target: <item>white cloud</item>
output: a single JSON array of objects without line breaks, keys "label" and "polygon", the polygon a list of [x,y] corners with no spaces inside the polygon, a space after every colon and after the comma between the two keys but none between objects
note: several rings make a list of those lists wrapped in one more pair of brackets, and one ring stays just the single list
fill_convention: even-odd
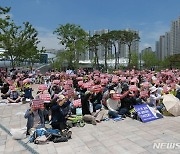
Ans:
[{"label": "white cloud", "polygon": [[42,27],[36,27],[37,30],[39,34],[38,37],[40,41],[40,42],[38,46],[39,50],[40,49],[43,47],[45,47],[45,49],[54,49],[58,50],[64,48],[63,46],[59,44],[59,40],[58,40],[56,35],[53,35],[53,31],[50,30],[46,28]]}]

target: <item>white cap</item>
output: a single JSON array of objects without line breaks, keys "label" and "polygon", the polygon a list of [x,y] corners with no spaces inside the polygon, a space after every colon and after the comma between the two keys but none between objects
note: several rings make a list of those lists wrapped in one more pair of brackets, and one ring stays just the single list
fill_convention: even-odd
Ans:
[{"label": "white cap", "polygon": [[59,94],[59,98],[58,101],[62,101],[65,97],[65,96],[61,94],[60,96]]}]

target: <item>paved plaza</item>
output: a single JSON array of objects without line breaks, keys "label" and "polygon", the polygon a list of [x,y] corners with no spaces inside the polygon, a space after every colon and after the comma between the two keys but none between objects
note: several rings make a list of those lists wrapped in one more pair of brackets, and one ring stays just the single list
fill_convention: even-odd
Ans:
[{"label": "paved plaza", "polygon": [[[86,124],[85,127],[75,127],[71,129],[73,133],[72,138],[67,142],[62,143],[57,143],[49,142],[45,144],[41,145],[37,145],[33,143],[26,143],[35,150],[32,151],[21,144],[17,140],[13,140],[12,138],[4,129],[0,128],[0,154],[23,154],[36,152],[42,154],[74,154],[78,153],[87,154],[124,154],[128,153],[137,154],[135,153],[143,154],[150,153],[154,154],[159,153],[176,154],[174,153],[180,154],[180,149],[169,149],[165,148],[161,149],[153,148],[154,143],[180,143],[180,117],[165,117],[161,119],[146,123],[141,122],[127,118],[121,121],[116,122],[112,120],[99,123],[96,125]],[[0,106],[0,124],[9,130],[12,128],[21,128],[25,127],[26,123],[26,118],[25,120],[23,114],[28,107],[28,104],[20,105],[12,105]],[[22,141],[25,143],[28,141],[28,137]]]}]

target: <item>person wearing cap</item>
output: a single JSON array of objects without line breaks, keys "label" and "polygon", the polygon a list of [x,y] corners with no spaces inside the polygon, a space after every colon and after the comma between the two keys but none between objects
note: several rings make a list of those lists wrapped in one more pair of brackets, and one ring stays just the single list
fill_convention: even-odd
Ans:
[{"label": "person wearing cap", "polygon": [[115,91],[114,90],[110,90],[109,94],[109,98],[107,100],[107,107],[109,111],[110,112],[108,112],[110,117],[114,118],[118,117],[118,111],[121,105],[121,104],[120,100],[114,100],[113,98],[113,94],[115,94]]},{"label": "person wearing cap", "polygon": [[122,113],[121,104],[121,99],[122,99],[128,95],[129,93],[129,91],[127,91],[120,95],[120,100],[114,100],[113,98],[113,94],[117,93],[113,90],[111,90],[109,94],[110,94],[108,99],[107,100],[107,109],[108,107],[110,117],[116,118],[117,116],[118,118],[118,114],[122,115],[124,115],[120,113]]},{"label": "person wearing cap", "polygon": [[109,97],[111,89],[112,90],[114,90],[114,86],[112,85],[111,85],[105,90],[107,91],[104,91],[102,98],[102,105],[105,107],[107,107],[107,100]]},{"label": "person wearing cap", "polygon": [[70,102],[71,104],[70,100],[67,99],[64,95],[60,94],[57,98],[57,101],[52,104],[51,109],[51,124],[53,129],[58,129],[62,131],[62,130],[67,129],[66,121],[66,117],[70,111]]},{"label": "person wearing cap", "polygon": [[159,107],[157,104],[162,98],[163,100],[163,97],[157,93],[158,88],[157,88],[153,86],[153,87],[150,88],[150,100],[149,98],[150,102],[147,104],[151,107],[154,107],[160,111],[161,113],[161,109],[163,108],[163,106],[161,103]]}]

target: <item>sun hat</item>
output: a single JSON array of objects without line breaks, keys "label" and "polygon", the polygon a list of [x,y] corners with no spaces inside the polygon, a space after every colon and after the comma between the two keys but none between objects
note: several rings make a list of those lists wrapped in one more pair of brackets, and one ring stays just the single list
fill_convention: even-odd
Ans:
[{"label": "sun hat", "polygon": [[154,87],[151,87],[150,89],[150,93],[152,93],[156,91],[157,91],[158,88]]},{"label": "sun hat", "polygon": [[91,91],[87,91],[86,90],[85,95],[91,94]]},{"label": "sun hat", "polygon": [[114,90],[110,90],[110,94],[115,94],[115,91]]},{"label": "sun hat", "polygon": [[65,96],[61,94],[57,97],[59,97],[58,100],[58,101],[62,101],[65,97]]}]

